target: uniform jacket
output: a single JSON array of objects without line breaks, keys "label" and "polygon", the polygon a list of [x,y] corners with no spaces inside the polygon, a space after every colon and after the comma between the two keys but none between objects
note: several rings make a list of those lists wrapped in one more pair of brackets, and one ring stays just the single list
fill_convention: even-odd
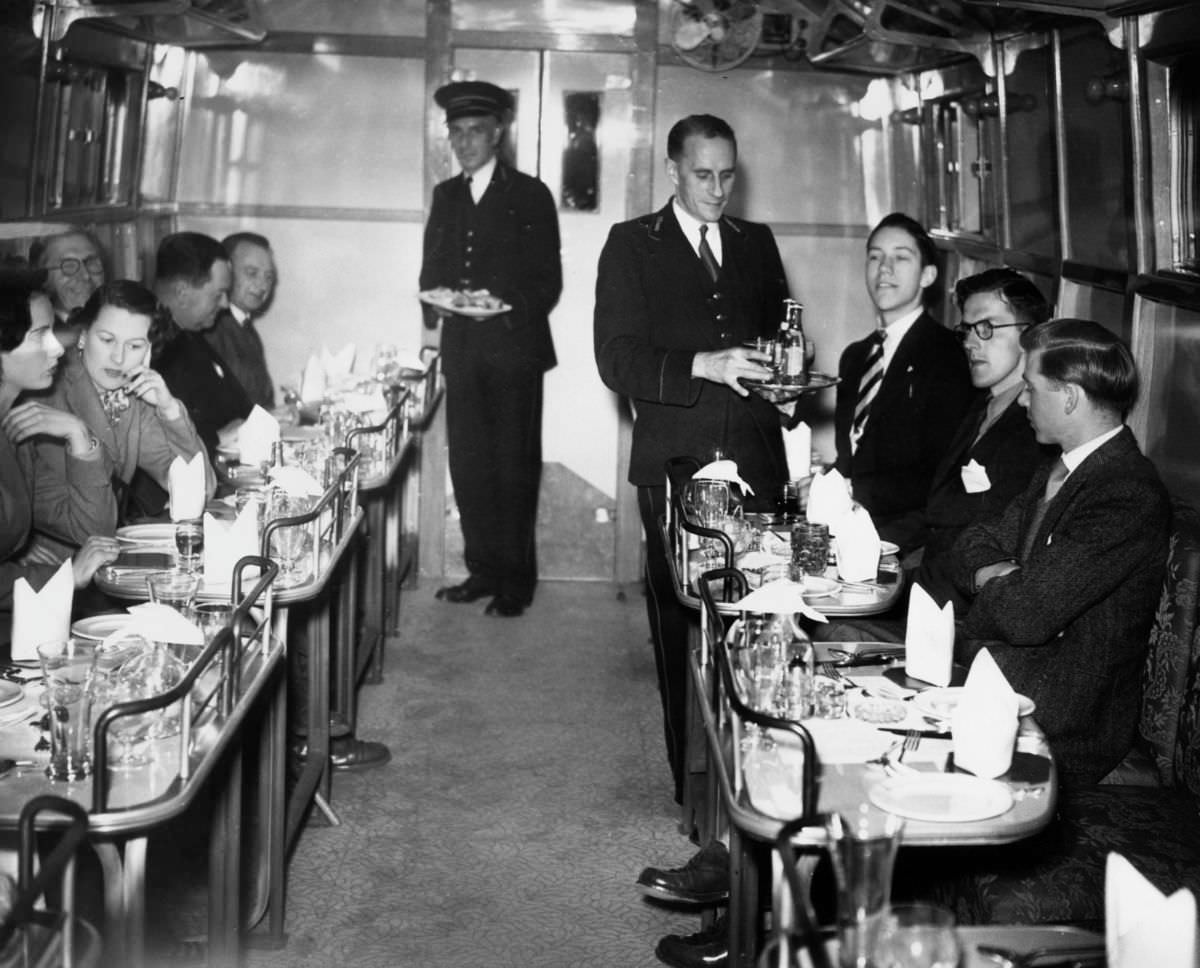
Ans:
[{"label": "uniform jacket", "polygon": [[245,323],[239,323],[230,310],[219,311],[215,326],[203,333],[205,339],[221,359],[226,363],[253,403],[271,411],[275,405],[274,387],[266,362],[262,340],[254,325],[253,317]]},{"label": "uniform jacket", "polygon": [[1036,701],[1038,721],[1048,736],[1067,780],[1096,783],[1122,759],[1133,743],[1139,717],[1141,670],[1161,585],[1168,541],[1169,499],[1152,463],[1142,455],[1127,427],[1082,461],[1047,507],[1027,556],[1022,556],[1025,538],[1053,462],[1042,465],[1019,497],[997,518],[973,525],[962,533],[953,550],[954,581],[967,592],[977,568],[1007,559],[1019,561],[1019,570],[986,583],[973,599],[959,630],[970,652],[987,645],[1015,689]]},{"label": "uniform jacket", "polygon": [[555,204],[550,192],[542,182],[497,160],[493,177],[477,206],[472,203],[469,189],[461,175],[436,185],[424,237],[424,257],[419,281],[422,290],[440,287],[455,289],[485,289],[514,307],[502,316],[479,320],[457,315],[446,318],[440,347],[448,378],[452,379],[459,360],[467,353],[481,353],[496,365],[549,370],[556,362],[548,317],[562,290],[559,232]]},{"label": "uniform jacket", "polygon": [[776,333],[788,287],[776,243],[768,227],[726,216],[719,222],[723,254],[720,281],[714,285],[681,229],[669,202],[662,210],[613,226],[600,258],[594,319],[594,348],[601,378],[610,389],[631,399],[635,412],[629,481],[638,486],[663,485],[665,460],[679,456],[708,457],[716,447],[738,463],[739,471],[761,497],[771,499],[773,488],[787,479],[779,410],[756,395],[741,398],[730,387],[691,377],[692,358],[698,352],[734,347],[749,339]]},{"label": "uniform jacket", "polygon": [[901,340],[884,375],[856,453],[851,454],[850,435],[859,386],[870,347],[870,337],[850,344],[841,355],[836,401],[835,430],[838,470],[852,482],[854,496],[871,514],[883,535],[903,543],[908,536],[888,533],[888,521],[924,508],[936,469],[941,462],[968,407],[973,393],[966,358],[957,337],[924,312]]}]

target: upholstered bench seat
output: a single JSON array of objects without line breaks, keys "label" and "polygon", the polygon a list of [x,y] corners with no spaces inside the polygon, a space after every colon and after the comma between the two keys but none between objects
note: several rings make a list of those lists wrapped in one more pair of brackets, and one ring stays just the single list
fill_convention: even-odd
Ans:
[{"label": "upholstered bench seat", "polygon": [[1200,898],[1200,812],[1191,794],[1168,788],[1109,785],[1069,792],[1060,799],[1057,820],[1041,834],[1023,843],[960,852],[943,867],[936,856],[926,858],[931,866],[941,867],[942,876],[925,892],[952,909],[961,923],[1075,923],[1097,926],[1104,920],[1104,876],[1106,856],[1113,850],[1132,860],[1141,872],[1163,892],[1189,886]]}]

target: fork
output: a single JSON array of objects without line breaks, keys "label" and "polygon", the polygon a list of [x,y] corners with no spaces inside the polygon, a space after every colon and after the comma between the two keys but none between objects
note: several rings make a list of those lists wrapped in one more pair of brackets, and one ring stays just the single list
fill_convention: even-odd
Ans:
[{"label": "fork", "polygon": [[897,762],[902,762],[905,754],[916,751],[920,744],[922,736],[920,730],[909,730],[906,734],[902,745],[896,757]]},{"label": "fork", "polygon": [[821,674],[827,677],[841,682],[845,688],[857,688],[857,684],[848,677],[832,662],[822,662],[820,665]]}]

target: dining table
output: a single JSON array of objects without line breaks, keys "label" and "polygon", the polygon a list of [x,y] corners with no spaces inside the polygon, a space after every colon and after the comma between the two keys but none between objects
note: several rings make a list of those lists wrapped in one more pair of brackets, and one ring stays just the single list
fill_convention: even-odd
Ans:
[{"label": "dining table", "polygon": [[[668,512],[660,522],[676,597],[695,619],[689,623],[688,654],[703,651],[700,620],[701,606],[698,581],[703,566],[737,568],[739,549],[728,533],[699,526],[676,497],[668,501]],[[889,611],[902,597],[906,583],[895,545],[882,545],[877,573],[873,581],[845,581],[839,577],[835,559],[831,556],[823,575],[811,577],[804,589],[805,605],[827,618],[867,617]],[[709,767],[709,750],[702,714],[703,702],[690,677],[688,681],[686,755],[680,823],[682,831],[696,831],[704,842],[715,834],[717,796]],[[777,553],[781,563],[790,560],[790,550],[783,554],[795,516],[750,513],[740,519],[760,533],[760,546]],[[732,615],[739,612],[732,601],[720,601],[717,606],[722,613]],[[710,550],[707,566],[696,561],[706,541]],[[743,572],[743,586],[751,587]],[[711,549],[718,550],[714,560]]]},{"label": "dining table", "polygon": [[[0,709],[0,756],[25,764],[0,779],[0,830],[17,831],[23,806],[37,796],[54,793],[87,810],[87,836],[101,862],[106,920],[106,952],[112,963],[137,967],[144,963],[146,868],[147,846],[155,831],[183,813],[207,787],[214,794],[209,844],[209,964],[228,967],[238,963],[241,796],[241,755],[244,726],[255,710],[274,701],[284,656],[283,641],[274,634],[268,593],[276,569],[263,559],[249,559],[232,579],[237,605],[232,622],[193,659],[181,683],[158,698],[119,705],[99,716],[94,728],[92,773],[81,780],[63,781],[48,778],[49,747],[42,739],[41,679],[31,670],[20,701]],[[108,754],[111,724],[146,703],[178,711],[178,729],[145,741],[145,766],[119,769]],[[38,830],[66,828],[73,818],[50,809],[38,814]]]},{"label": "dining table", "polygon": [[[810,815],[815,822],[799,828],[792,838],[808,878],[827,843],[827,832],[819,819],[834,813],[849,814],[863,807],[904,816],[903,846],[942,847],[1003,844],[1032,836],[1051,822],[1057,804],[1058,782],[1053,754],[1031,708],[1020,716],[1011,769],[996,779],[978,778],[956,767],[945,711],[923,703],[899,663],[855,664],[854,655],[863,643],[814,643],[818,668],[849,679],[847,713],[836,719],[808,719],[801,722],[816,747],[813,757],[799,731],[784,723],[765,729],[745,720],[755,718],[740,699],[723,644],[709,641],[692,653],[690,662],[694,693],[707,699],[700,704],[719,821],[714,830],[728,833],[731,869],[730,903],[731,966],[750,968],[757,954],[756,916],[765,845],[774,842],[785,822]],[[892,706],[903,706],[903,719],[885,723],[868,722],[854,716],[856,701],[875,714],[879,705],[869,706],[881,693]],[[910,729],[920,733],[917,748],[897,768],[895,757]],[[775,876],[776,911],[787,910],[787,887]]]}]

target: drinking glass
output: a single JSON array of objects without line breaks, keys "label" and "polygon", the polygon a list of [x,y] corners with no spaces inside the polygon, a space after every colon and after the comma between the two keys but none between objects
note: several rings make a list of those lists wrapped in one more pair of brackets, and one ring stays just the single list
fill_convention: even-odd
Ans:
[{"label": "drinking glass", "polygon": [[179,569],[192,573],[199,572],[203,562],[204,532],[201,518],[176,522],[175,531],[176,562]]},{"label": "drinking glass", "polygon": [[168,571],[150,574],[146,579],[150,601],[171,606],[186,618],[191,619],[200,579],[198,575],[182,571]]},{"label": "drinking glass", "polygon": [[[149,734],[154,714],[144,713],[121,717],[112,721],[108,728],[108,734],[116,742],[116,754],[109,762],[110,769],[127,772],[145,766],[150,762],[144,746]],[[127,669],[123,667],[117,671],[106,693],[108,706],[149,698],[153,695],[147,680],[132,666]]]},{"label": "drinking glass", "polygon": [[871,965],[875,968],[957,968],[962,954],[952,913],[944,908],[929,903],[914,903],[893,906],[887,911],[877,931],[871,951]]},{"label": "drinking glass", "polygon": [[91,773],[91,763],[88,751],[90,712],[89,688],[97,656],[97,644],[76,637],[38,645],[37,651],[45,683],[45,693],[50,723],[51,757],[45,772],[50,779],[71,781],[84,778]]},{"label": "drinking glass", "polygon": [[720,528],[729,511],[730,491],[728,482],[715,480],[692,480],[685,485],[683,496],[683,505],[695,522],[704,528]]},{"label": "drinking glass", "polygon": [[837,924],[840,968],[869,968],[874,944],[888,909],[894,860],[902,837],[903,820],[863,804],[854,814],[832,814],[825,825],[837,882]]},{"label": "drinking glass", "polygon": [[[143,650],[122,666],[117,676],[119,692],[124,682],[128,691],[136,693],[132,698],[147,698],[161,695],[173,688],[182,680],[187,671],[186,665],[161,643],[153,642],[148,649]],[[145,723],[140,731],[149,738],[163,738],[178,734],[179,728],[180,704],[176,702],[167,707],[131,719],[144,719]]]},{"label": "drinking glass", "polygon": [[[310,557],[313,547],[311,522],[281,527],[271,533],[271,553],[279,562],[281,571],[279,585],[297,585],[308,577],[310,570],[304,563],[306,556]],[[311,499],[290,496],[282,492],[275,492],[270,513],[271,518],[294,517],[308,512],[312,505]]]}]

